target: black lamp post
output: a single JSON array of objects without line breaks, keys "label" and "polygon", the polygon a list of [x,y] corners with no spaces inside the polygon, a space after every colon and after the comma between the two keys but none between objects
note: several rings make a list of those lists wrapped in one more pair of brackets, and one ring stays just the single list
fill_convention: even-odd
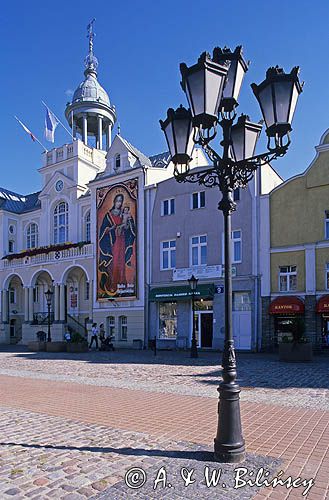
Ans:
[{"label": "black lamp post", "polygon": [[[206,53],[202,54],[196,64],[188,68],[185,64],[181,64],[182,86],[190,106],[190,111],[181,107],[176,110],[170,109],[164,122],[160,120],[161,127],[164,131],[174,165],[174,176],[178,182],[198,183],[207,187],[218,186],[222,196],[218,208],[223,212],[224,222],[225,310],[225,337],[222,362],[222,381],[219,386],[219,414],[217,435],[215,439],[215,460],[222,462],[241,462],[245,456],[245,446],[242,434],[239,399],[240,389],[236,381],[237,373],[232,327],[231,223],[231,214],[236,208],[232,195],[234,189],[247,186],[258,167],[285,154],[290,143],[291,124],[298,97],[302,90],[302,85],[299,81],[297,66],[288,74],[278,67],[268,69],[264,82],[259,85],[253,84],[252,89],[260,105],[265,122],[268,139],[267,146],[268,151],[262,154],[254,155],[257,140],[261,130],[261,125],[250,121],[247,115],[242,115],[235,123],[237,102],[244,75],[249,66],[242,57],[242,47],[237,47],[233,52],[227,48],[222,49],[214,48],[213,57]],[[189,163],[192,154],[191,144],[201,146],[212,163],[209,167],[190,169]],[[218,123],[222,129],[222,155],[218,154],[209,144],[216,136]],[[185,132],[176,133],[177,129]]]},{"label": "black lamp post", "polygon": [[51,323],[50,312],[52,300],[53,293],[49,288],[45,293],[47,303],[48,311],[48,331],[47,342],[51,342],[51,338],[50,323]]},{"label": "black lamp post", "polygon": [[192,292],[192,332],[191,353],[191,358],[198,358],[197,344],[195,328],[195,294],[197,287],[198,280],[193,274],[190,279],[188,279],[189,284]]}]

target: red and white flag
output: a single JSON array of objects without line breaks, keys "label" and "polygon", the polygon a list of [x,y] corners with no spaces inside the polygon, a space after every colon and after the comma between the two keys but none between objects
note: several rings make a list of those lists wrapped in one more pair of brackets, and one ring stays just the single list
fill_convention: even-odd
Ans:
[{"label": "red and white flag", "polygon": [[31,138],[35,143],[36,139],[36,138],[30,130],[15,116],[15,118],[20,124],[26,132],[30,135]]},{"label": "red and white flag", "polygon": [[37,137],[18,119],[15,115],[15,118],[19,123],[25,131],[31,138],[33,142],[36,142],[40,144],[44,151],[44,152],[48,152],[47,150]]}]

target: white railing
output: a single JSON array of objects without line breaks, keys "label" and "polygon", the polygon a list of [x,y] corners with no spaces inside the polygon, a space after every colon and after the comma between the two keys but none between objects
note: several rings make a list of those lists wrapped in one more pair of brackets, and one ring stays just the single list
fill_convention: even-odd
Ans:
[{"label": "white railing", "polygon": [[81,141],[77,139],[70,144],[66,144],[58,148],[55,148],[45,153],[44,161],[44,165],[47,166],[52,165],[70,158],[77,156],[82,157],[94,164],[105,167],[105,161],[106,152],[102,150],[98,150],[93,148],[86,145]]},{"label": "white railing", "polygon": [[93,257],[93,244],[91,243],[85,245],[81,247],[74,247],[62,250],[55,250],[48,253],[42,253],[32,256],[27,256],[20,258],[16,258],[9,260],[3,260],[3,268],[12,268],[30,266],[37,265],[45,263],[54,263],[59,262],[65,260],[70,260],[80,258]]}]

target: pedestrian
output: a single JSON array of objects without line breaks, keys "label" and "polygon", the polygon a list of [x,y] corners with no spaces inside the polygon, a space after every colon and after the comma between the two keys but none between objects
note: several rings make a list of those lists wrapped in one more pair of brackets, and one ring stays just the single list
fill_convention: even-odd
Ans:
[{"label": "pedestrian", "polygon": [[99,329],[99,336],[101,343],[103,343],[105,339],[105,328],[103,323],[101,323]]},{"label": "pedestrian", "polygon": [[64,335],[64,340],[65,338],[66,342],[71,342],[71,331],[69,327],[68,327]]},{"label": "pedestrian", "polygon": [[97,323],[93,323],[92,326],[91,333],[92,331],[91,339],[89,347],[91,349],[93,343],[95,340],[96,348],[97,350],[98,348],[98,335],[99,331],[98,330]]}]

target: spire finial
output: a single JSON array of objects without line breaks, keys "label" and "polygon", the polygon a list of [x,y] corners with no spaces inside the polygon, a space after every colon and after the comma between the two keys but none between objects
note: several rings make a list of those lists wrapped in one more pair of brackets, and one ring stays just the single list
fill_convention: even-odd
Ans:
[{"label": "spire finial", "polygon": [[95,34],[93,30],[93,25],[96,20],[94,17],[90,22],[87,27],[87,33],[88,31],[87,38],[89,38],[89,54],[92,55],[93,53],[93,40],[95,36]]},{"label": "spire finial", "polygon": [[94,56],[93,51],[93,42],[94,38],[96,35],[94,31],[94,23],[96,20],[94,17],[90,22],[87,27],[87,37],[89,40],[89,52],[85,60],[85,66],[86,68],[85,73],[86,77],[89,74],[93,74],[93,76],[97,76],[97,72],[98,62],[97,58]]}]

